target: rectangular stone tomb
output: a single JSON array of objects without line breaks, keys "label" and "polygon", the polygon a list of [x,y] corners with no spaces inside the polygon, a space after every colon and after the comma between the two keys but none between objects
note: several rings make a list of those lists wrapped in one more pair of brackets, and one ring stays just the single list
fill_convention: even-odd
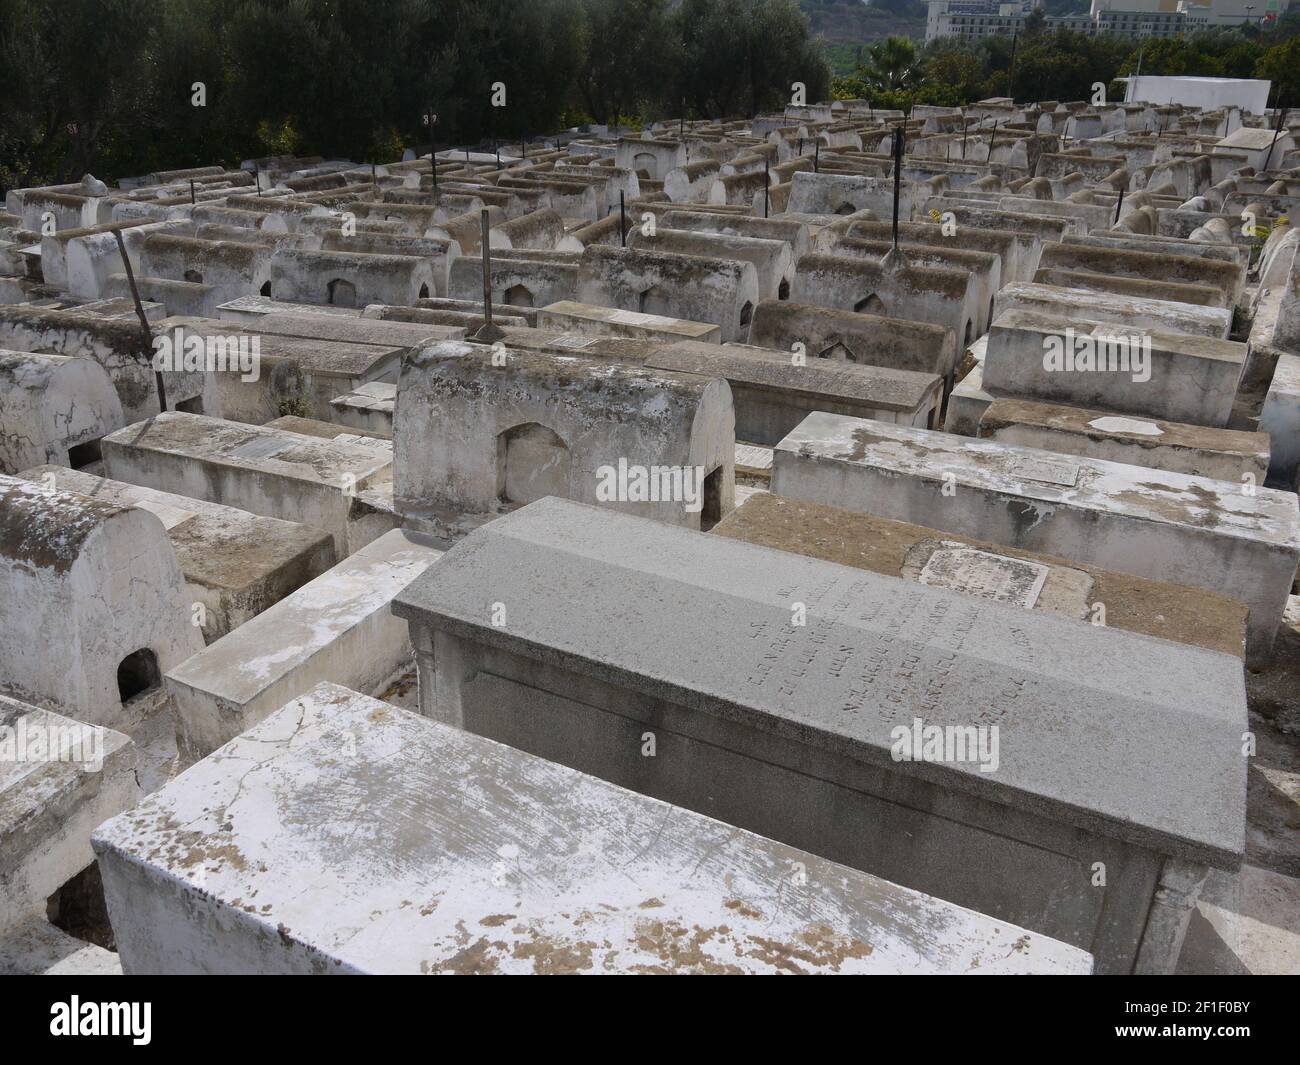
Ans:
[{"label": "rectangular stone tomb", "polygon": [[375,481],[387,479],[393,454],[364,443],[340,443],[264,427],[172,411],[108,435],[101,443],[108,477],[233,507],[261,515],[318,527],[331,533],[339,559],[358,546],[349,538],[349,519],[355,494]]},{"label": "rectangular stone tomb", "polygon": [[826,414],[815,413],[774,449],[773,491],[781,495],[920,524],[1026,550],[1041,551],[1123,573],[1202,588],[1239,599],[1249,607],[1248,662],[1268,659],[1300,556],[1300,512],[1295,494],[1170,472]]},{"label": "rectangular stone tomb", "polygon": [[746,345],[714,345],[686,342],[666,346],[644,362],[648,368],[725,378],[731,387],[738,439],[769,446],[779,441],[812,410],[830,411],[910,425],[932,426],[942,401],[943,379],[937,375],[816,358],[794,365],[789,353]]},{"label": "rectangular stone tomb", "polygon": [[669,342],[680,340],[691,340],[716,343],[722,338],[719,325],[572,301],[560,301],[547,306],[538,313],[538,327],[542,329],[559,330],[594,336],[624,336],[638,338],[659,339]]},{"label": "rectangular stone tomb", "polygon": [[390,614],[389,603],[395,594],[443,553],[419,533],[392,530],[166,674],[166,685],[175,698],[178,745],[188,760],[203,756],[323,680],[374,691],[410,659],[406,628]]},{"label": "rectangular stone tomb", "polygon": [[[1239,748],[1246,720],[1241,663],[1235,656],[1107,629],[710,535],[702,535],[551,498],[494,521],[471,534],[396,598],[393,610],[410,621],[419,664],[421,711],[431,717],[1088,949],[1106,972],[1172,970],[1190,906],[1208,865],[1235,868],[1242,857],[1246,767]],[[1098,861],[1108,870],[1104,886],[1094,878]]]},{"label": "rectangular stone tomb", "polygon": [[47,897],[94,861],[89,842],[91,830],[104,820],[130,808],[141,794],[136,775],[136,747],[126,735],[100,726],[94,726],[0,695],[0,931],[32,916],[45,917]]},{"label": "rectangular stone tomb", "polygon": [[185,578],[190,601],[203,607],[199,625],[208,644],[224,636],[328,569],[336,562],[333,538],[319,528],[257,515],[236,508],[99,477],[80,471],[48,465],[24,471],[23,478],[85,496],[152,511],[162,521]]},{"label": "rectangular stone tomb", "polygon": [[1264,402],[1259,423],[1260,430],[1268,434],[1271,441],[1270,479],[1280,487],[1300,491],[1300,356],[1282,354],[1279,358]]},{"label": "rectangular stone tomb", "polygon": [[1262,486],[1268,470],[1270,441],[1267,433],[1224,429],[1130,416],[1085,408],[1018,399],[997,399],[982,413],[977,436],[1010,444],[1210,478]]},{"label": "rectangular stone tomb", "polygon": [[192,768],[126,815],[101,826],[94,839],[124,971],[130,974],[253,973],[1087,973],[1092,960],[1081,950],[442,724],[334,685],[321,684]]},{"label": "rectangular stone tomb", "polygon": [[1076,619],[1081,623],[1101,623],[1110,627],[1243,656],[1247,611],[1242,602],[1198,588],[1144,579],[1040,553],[1024,551],[912,524],[758,491],[712,529],[711,533],[867,570]]},{"label": "rectangular stone tomb", "polygon": [[981,386],[995,396],[1023,397],[1214,427],[1226,426],[1245,365],[1246,345],[1223,340],[1184,334],[1177,335],[1129,328],[1083,319],[1070,320],[1036,312],[1010,311],[997,316],[988,334]]},{"label": "rectangular stone tomb", "polygon": [[1073,317],[1111,323],[1131,329],[1168,333],[1183,333],[1226,340],[1231,329],[1233,314],[1232,309],[1209,307],[1138,297],[1125,297],[1077,288],[1067,288],[1035,283],[1015,283],[1003,287],[995,297],[993,319],[1010,310],[1020,310],[1058,316],[1066,325]]}]

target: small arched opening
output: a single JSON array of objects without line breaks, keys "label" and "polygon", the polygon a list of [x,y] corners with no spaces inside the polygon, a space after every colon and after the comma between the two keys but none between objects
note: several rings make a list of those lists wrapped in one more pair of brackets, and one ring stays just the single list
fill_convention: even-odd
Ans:
[{"label": "small arched opening", "polygon": [[856,362],[856,358],[852,352],[842,341],[837,339],[816,354],[818,358],[828,359],[837,361]]},{"label": "small arched opening", "polygon": [[569,451],[563,440],[552,430],[538,423],[525,423],[504,431],[497,436],[497,478],[498,498],[503,504],[522,505],[547,496],[568,497],[571,463]]},{"label": "small arched opening", "polygon": [[526,307],[534,307],[534,298],[532,293],[525,285],[518,284],[508,288],[504,294],[504,303],[508,305]]},{"label": "small arched opening", "polygon": [[183,278],[185,282],[196,284],[203,284],[203,275],[198,271],[190,269],[183,272]]},{"label": "small arched opening", "polygon": [[268,279],[261,287],[259,291],[260,295],[267,298],[271,298],[272,292],[271,282]]},{"label": "small arched opening", "polygon": [[885,306],[883,302],[876,294],[872,293],[856,302],[853,308],[855,312],[875,315],[880,316],[885,316],[886,312]]},{"label": "small arched opening", "polygon": [[120,701],[123,705],[156,687],[161,683],[161,675],[156,655],[150,648],[141,648],[125,657],[118,665],[116,677]]},{"label": "small arched opening", "polygon": [[328,305],[352,308],[356,306],[356,289],[352,283],[344,279],[334,279],[328,283],[327,288]]},{"label": "small arched opening", "polygon": [[790,296],[790,284],[788,279],[783,279],[780,283],[778,289],[778,300],[788,300]]},{"label": "small arched opening", "polygon": [[638,172],[638,177],[647,180],[655,180],[657,172],[657,160],[653,153],[635,153],[633,161],[633,169]]},{"label": "small arched opening", "polygon": [[638,310],[642,313],[672,317],[670,303],[665,293],[653,286],[642,291],[638,295]]}]

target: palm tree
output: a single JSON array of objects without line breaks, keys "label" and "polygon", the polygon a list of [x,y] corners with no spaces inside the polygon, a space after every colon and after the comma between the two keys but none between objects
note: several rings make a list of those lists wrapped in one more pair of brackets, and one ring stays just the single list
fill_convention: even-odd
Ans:
[{"label": "palm tree", "polygon": [[876,90],[891,91],[909,88],[921,79],[921,66],[915,45],[910,39],[902,37],[891,37],[871,44],[867,51],[867,63],[860,73]]}]

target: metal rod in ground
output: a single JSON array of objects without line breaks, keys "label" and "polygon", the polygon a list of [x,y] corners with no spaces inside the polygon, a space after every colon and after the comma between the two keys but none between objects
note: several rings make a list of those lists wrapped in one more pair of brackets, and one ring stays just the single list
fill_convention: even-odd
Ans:
[{"label": "metal rod in ground", "polygon": [[430,158],[433,190],[436,196],[438,190],[438,183],[436,153],[436,139],[434,133],[436,118],[431,105],[428,114],[428,123],[430,134]]},{"label": "metal rod in ground", "polygon": [[820,141],[819,139],[815,142],[814,163],[814,172],[819,172],[819,157]]},{"label": "metal rod in ground", "polygon": [[764,218],[769,217],[769,197],[770,173],[769,160],[765,159],[765,173],[764,196]]},{"label": "metal rod in ground", "polygon": [[193,206],[196,202],[195,182],[191,179],[189,182],[191,195],[191,202]]},{"label": "metal rod in ground", "polygon": [[620,245],[626,247],[626,231],[625,192],[620,189],[619,198],[620,222]]},{"label": "metal rod in ground", "polygon": [[490,332],[492,328],[492,310],[489,235],[490,225],[489,212],[488,208],[483,208],[480,215],[481,229],[481,249],[484,313],[485,329]]},{"label": "metal rod in ground", "polygon": [[901,125],[895,128],[893,149],[894,159],[893,219],[892,226],[892,237],[893,251],[897,253],[899,244],[899,217],[901,178],[901,170],[903,163],[905,132]]},{"label": "metal rod in ground", "polygon": [[1120,212],[1124,198],[1124,194],[1125,190],[1122,187],[1119,191],[1115,215],[1112,225],[1117,224],[1120,218]]},{"label": "metal rod in ground", "polygon": [[[120,231],[114,230],[114,236],[123,264],[129,287],[141,328],[144,357],[152,366],[153,362],[153,338],[151,329],[141,301],[128,254]],[[155,378],[160,412],[167,411],[165,384],[161,370],[155,366]]]},{"label": "metal rod in ground", "polygon": [[1287,110],[1279,111],[1279,116],[1272,141],[1264,162],[1262,167],[1262,171],[1267,171],[1270,163],[1273,149],[1280,135],[1284,122]]}]

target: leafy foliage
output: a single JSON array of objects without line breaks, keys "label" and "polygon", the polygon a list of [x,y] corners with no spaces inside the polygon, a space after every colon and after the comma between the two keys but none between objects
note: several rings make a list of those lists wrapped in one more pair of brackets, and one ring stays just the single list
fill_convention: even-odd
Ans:
[{"label": "leafy foliage", "polygon": [[[795,81],[805,83],[809,101],[830,95],[830,71],[795,0],[0,0],[0,186],[72,181],[89,171],[103,178],[280,153],[302,153],[369,161],[392,158],[404,145],[429,144],[425,113],[435,111],[438,143],[474,143],[546,133],[581,120],[636,125],[681,111],[684,100],[693,117],[737,117],[784,105]],[[494,84],[505,84],[506,107],[491,106]],[[201,83],[205,106],[194,106],[197,83]]]},{"label": "leafy foliage", "polygon": [[[1049,30],[1043,18],[1035,18],[1013,43],[1010,37],[996,36],[973,41],[938,39],[917,53],[911,40],[901,37],[873,43],[860,53],[853,73],[835,78],[832,89],[836,99],[869,98],[882,107],[906,107],[913,103],[957,106],[993,96],[1012,96],[1018,100],[1090,100],[1095,82],[1102,82],[1116,99],[1115,78],[1141,70],[1144,74],[1267,78],[1274,83],[1274,100],[1285,106],[1300,105],[1300,19],[1283,19],[1267,33],[1252,27],[1141,41],[1110,35],[1090,36],[1064,30]],[[915,52],[910,66],[904,59]],[[907,77],[896,75],[904,67]]]}]

